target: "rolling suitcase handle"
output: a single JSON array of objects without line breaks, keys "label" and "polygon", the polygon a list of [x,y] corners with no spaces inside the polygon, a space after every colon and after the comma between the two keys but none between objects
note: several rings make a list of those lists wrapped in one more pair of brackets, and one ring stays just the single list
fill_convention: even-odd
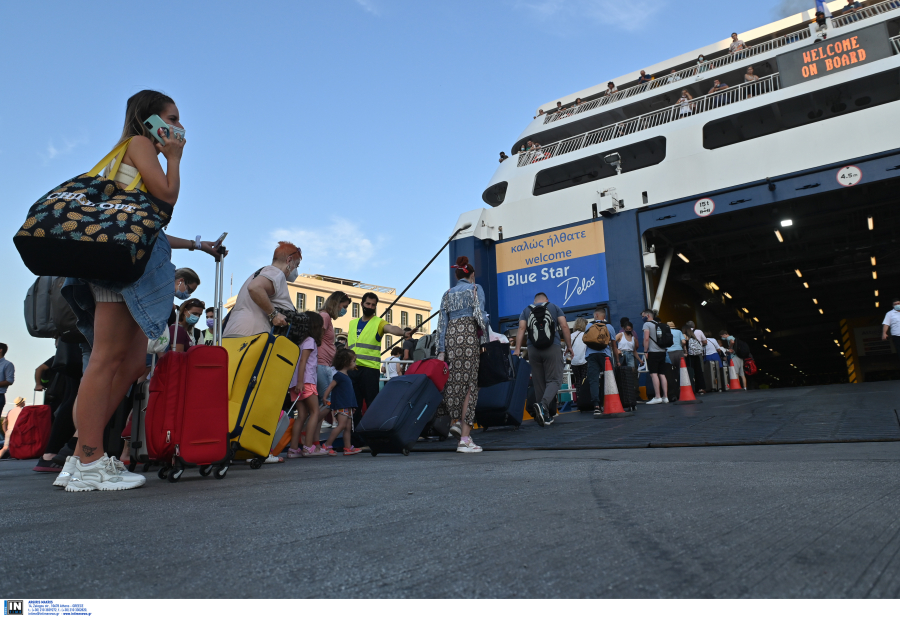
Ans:
[{"label": "rolling suitcase handle", "polygon": [[213,339],[213,344],[217,346],[221,346],[223,332],[221,319],[224,308],[223,298],[224,292],[224,255],[221,248],[221,243],[227,235],[225,231],[216,242],[215,247],[218,254],[216,258],[216,268],[214,296],[214,315],[215,325]]}]

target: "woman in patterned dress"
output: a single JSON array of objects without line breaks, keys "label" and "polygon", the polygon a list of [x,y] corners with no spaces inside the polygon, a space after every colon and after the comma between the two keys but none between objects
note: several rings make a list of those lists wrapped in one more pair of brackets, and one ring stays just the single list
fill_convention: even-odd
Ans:
[{"label": "woman in patterned dress", "polygon": [[475,270],[466,256],[460,256],[453,267],[456,271],[457,284],[443,295],[440,307],[440,326],[438,332],[438,358],[449,363],[449,378],[443,393],[443,400],[436,415],[450,415],[452,420],[451,433],[459,439],[458,452],[474,454],[483,450],[472,441],[470,432],[475,422],[475,410],[478,394],[478,377],[481,337],[486,334],[487,315],[484,311],[485,298],[483,288],[475,282]]}]

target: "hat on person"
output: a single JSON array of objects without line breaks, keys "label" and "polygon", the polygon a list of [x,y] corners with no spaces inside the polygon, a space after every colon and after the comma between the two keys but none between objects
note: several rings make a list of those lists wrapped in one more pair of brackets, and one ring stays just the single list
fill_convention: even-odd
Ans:
[{"label": "hat on person", "polygon": [[674,322],[670,321],[668,321],[667,324],[670,328],[676,328],[676,326]]},{"label": "hat on person", "polygon": [[19,396],[14,399],[14,405],[18,406],[25,403],[25,399],[23,397]]}]

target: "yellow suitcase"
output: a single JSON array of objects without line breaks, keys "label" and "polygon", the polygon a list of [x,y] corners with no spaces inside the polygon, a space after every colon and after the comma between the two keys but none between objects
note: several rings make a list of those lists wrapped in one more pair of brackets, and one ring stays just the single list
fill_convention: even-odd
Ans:
[{"label": "yellow suitcase", "polygon": [[281,413],[284,400],[300,355],[299,347],[284,337],[266,333],[245,337],[221,339],[229,357],[229,425],[231,429],[229,436],[233,456],[244,449],[258,456],[250,465],[257,468],[269,454]]}]

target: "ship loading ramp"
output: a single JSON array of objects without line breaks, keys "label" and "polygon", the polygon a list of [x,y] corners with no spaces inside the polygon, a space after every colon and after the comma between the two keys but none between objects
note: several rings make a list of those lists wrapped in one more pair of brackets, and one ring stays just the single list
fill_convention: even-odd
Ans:
[{"label": "ship loading ramp", "polygon": [[[900,361],[889,342],[881,341],[881,323],[893,297],[900,296],[900,177],[814,195],[803,195],[803,187],[794,187],[795,198],[653,228],[642,236],[646,251],[654,250],[657,268],[645,267],[651,299],[656,297],[661,319],[675,321],[679,327],[688,319],[694,319],[702,329],[717,336],[722,328],[749,344],[760,371],[751,381],[771,387],[801,386],[900,379]],[[663,276],[667,260],[670,264],[667,278]],[[779,190],[774,181],[766,189]]]}]

